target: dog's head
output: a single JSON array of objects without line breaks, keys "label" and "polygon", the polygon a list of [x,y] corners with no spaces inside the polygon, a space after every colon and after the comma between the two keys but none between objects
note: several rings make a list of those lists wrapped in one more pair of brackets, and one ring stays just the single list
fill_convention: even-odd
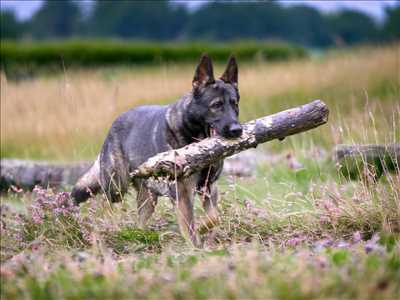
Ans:
[{"label": "dog's head", "polygon": [[210,135],[218,134],[226,138],[236,138],[241,136],[242,132],[242,127],[238,121],[239,107],[238,76],[238,68],[235,57],[231,56],[225,71],[219,79],[215,80],[214,78],[212,62],[208,55],[203,55],[195,72],[194,78],[192,83],[193,87],[193,106],[191,110],[194,115],[205,124]]}]

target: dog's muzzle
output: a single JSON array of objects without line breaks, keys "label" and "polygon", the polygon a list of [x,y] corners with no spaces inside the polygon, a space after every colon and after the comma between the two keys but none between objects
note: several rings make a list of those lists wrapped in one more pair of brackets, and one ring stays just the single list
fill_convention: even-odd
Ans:
[{"label": "dog's muzzle", "polygon": [[226,138],[237,138],[241,136],[243,131],[242,126],[238,123],[233,123],[231,124],[225,128],[224,133],[223,131],[223,136]]}]

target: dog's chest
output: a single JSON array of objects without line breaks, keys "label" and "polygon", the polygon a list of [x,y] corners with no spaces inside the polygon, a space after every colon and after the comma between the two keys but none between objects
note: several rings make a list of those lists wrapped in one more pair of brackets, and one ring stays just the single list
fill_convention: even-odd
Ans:
[{"label": "dog's chest", "polygon": [[[174,180],[170,180],[162,178],[154,179],[151,178],[146,180],[145,181],[144,183],[146,187],[159,196],[164,196],[168,197],[172,199],[176,199],[176,192],[177,188],[176,181]],[[189,186],[197,187],[198,184],[200,179],[200,173],[195,173],[185,180],[186,184],[191,185]]]}]

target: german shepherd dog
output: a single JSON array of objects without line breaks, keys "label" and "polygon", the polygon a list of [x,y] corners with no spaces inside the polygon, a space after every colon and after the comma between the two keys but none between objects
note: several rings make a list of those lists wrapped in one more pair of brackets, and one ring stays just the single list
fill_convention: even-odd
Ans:
[{"label": "german shepherd dog", "polygon": [[130,172],[151,157],[158,153],[181,147],[213,135],[218,135],[230,139],[240,137],[242,133],[242,127],[238,120],[239,109],[238,76],[238,68],[235,57],[231,56],[225,71],[219,79],[214,79],[212,60],[206,54],[201,57],[200,62],[196,69],[192,84],[192,91],[185,95],[175,103],[165,106],[151,105],[134,108],[120,115],[114,122],[108,134],[97,159],[91,168],[79,179],[72,191],[72,196],[76,204],[83,202],[96,192],[103,191],[111,202],[121,201],[128,188],[129,183],[133,185],[137,192],[138,217],[140,226],[144,227],[154,211],[158,196],[165,195],[170,197],[176,209],[177,219],[182,235],[195,246],[199,246],[199,239],[195,230],[193,214],[193,200],[196,193],[200,195],[205,214],[200,231],[206,231],[218,223],[218,212],[217,208],[218,192],[215,183],[222,171],[223,161],[218,162],[187,178],[179,179],[174,183],[155,184],[155,181],[133,178],[129,176]]}]

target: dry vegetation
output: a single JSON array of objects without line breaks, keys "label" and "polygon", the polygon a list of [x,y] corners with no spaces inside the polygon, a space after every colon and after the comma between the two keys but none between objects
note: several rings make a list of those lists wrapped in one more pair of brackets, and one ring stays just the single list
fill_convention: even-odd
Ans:
[{"label": "dry vegetation", "polygon": [[[95,157],[110,125],[117,115],[139,104],[152,103],[171,103],[190,90],[194,69],[194,65],[169,65],[158,67],[141,67],[126,69],[109,69],[74,71],[66,70],[64,74],[21,82],[7,81],[4,75],[1,79],[1,138],[2,156],[9,156],[63,159],[75,159]],[[319,132],[323,143],[330,146],[334,143],[340,142],[339,129],[351,131],[351,139],[368,139],[386,141],[393,140],[393,136],[386,136],[383,132],[399,134],[398,129],[393,132],[393,122],[399,114],[398,98],[399,92],[399,50],[397,45],[388,48],[376,49],[368,48],[348,53],[331,53],[324,58],[271,64],[261,62],[257,64],[248,64],[240,66],[241,115],[242,120],[248,120],[318,98],[325,100],[333,111],[331,122],[332,131],[327,127]],[[376,130],[382,133],[374,137],[374,132],[366,131],[368,137],[360,136],[358,128],[363,127],[371,120],[366,110],[370,111],[381,121],[374,124]],[[221,74],[222,67],[218,66],[215,74]],[[381,101],[378,97],[384,95],[385,99]]]},{"label": "dry vegetation", "polygon": [[[341,142],[360,143],[373,142],[392,143],[400,141],[400,52],[397,46],[382,48],[369,48],[331,53],[321,58],[276,64],[262,63],[241,66],[240,80],[242,120],[247,120],[319,98],[327,102],[332,112],[328,125],[278,142],[269,143],[250,159],[257,160],[256,176],[247,178],[223,177],[218,183],[222,194],[219,206],[221,213],[220,225],[212,232],[203,236],[204,249],[191,249],[179,235],[172,206],[165,198],[160,201],[148,231],[137,230],[135,195],[129,194],[123,203],[111,206],[100,196],[77,209],[71,205],[68,193],[55,193],[49,190],[36,189],[34,193],[24,193],[17,190],[1,198],[1,299],[81,299],[88,298],[111,299],[329,299],[400,299],[400,174],[387,174],[377,182],[347,181],[339,175],[330,157],[331,146]],[[193,70],[192,64],[157,67],[68,71],[53,78],[39,78],[17,83],[2,78],[1,101],[1,138],[2,156],[72,160],[95,156],[110,124],[117,114],[137,104],[171,102],[189,89]],[[204,213],[197,201],[195,207],[197,216]]]}]

